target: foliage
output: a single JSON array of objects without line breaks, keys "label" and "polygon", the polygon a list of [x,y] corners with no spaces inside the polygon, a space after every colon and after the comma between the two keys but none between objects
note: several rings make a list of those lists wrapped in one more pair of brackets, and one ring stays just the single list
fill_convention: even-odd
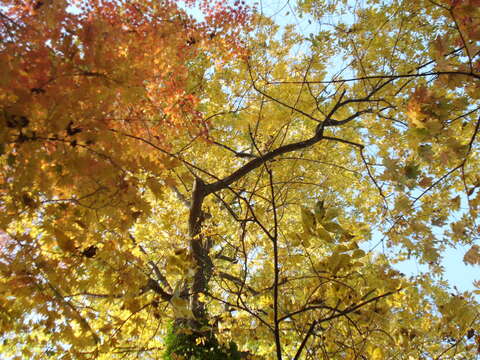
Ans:
[{"label": "foliage", "polygon": [[181,328],[176,328],[171,325],[165,338],[165,352],[163,356],[164,360],[172,360],[180,358],[200,360],[241,360],[240,353],[239,353],[234,343],[230,343],[228,348],[221,346],[212,334],[209,332],[201,334],[190,333],[189,329]]},{"label": "foliage", "polygon": [[[475,359],[480,352],[479,281],[472,291],[460,291],[444,280],[443,256],[452,247],[465,248],[464,262],[475,267],[480,263],[478,213],[480,205],[480,158],[478,141],[480,101],[480,4],[478,0],[341,0],[300,0],[280,12],[280,22],[253,4],[204,1],[3,0],[0,12],[0,320],[2,357],[18,359],[149,359],[168,358],[331,359]],[[397,265],[408,258],[429,269],[412,277],[399,272]],[[298,26],[284,24],[291,14],[300,22]]]}]

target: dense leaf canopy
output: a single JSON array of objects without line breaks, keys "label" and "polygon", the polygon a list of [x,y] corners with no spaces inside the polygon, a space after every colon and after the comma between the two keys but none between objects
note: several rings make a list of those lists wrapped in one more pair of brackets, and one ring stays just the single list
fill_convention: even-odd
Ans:
[{"label": "dense leaf canopy", "polygon": [[[480,263],[480,158],[478,140],[480,121],[480,0],[302,0],[287,3],[279,22],[265,12],[261,3],[196,1],[2,0],[0,11],[0,325],[0,352],[6,359],[388,359],[476,359],[480,352],[479,283],[472,284],[472,291],[459,291],[445,281],[441,259],[452,246],[467,246],[463,260],[476,272]],[[430,270],[415,277],[399,272],[397,263],[413,258]],[[288,24],[292,12],[297,23]]]}]

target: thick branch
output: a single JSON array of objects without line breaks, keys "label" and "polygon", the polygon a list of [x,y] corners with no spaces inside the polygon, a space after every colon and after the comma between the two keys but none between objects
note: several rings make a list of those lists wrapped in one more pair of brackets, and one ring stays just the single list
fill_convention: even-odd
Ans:
[{"label": "thick branch", "polygon": [[193,191],[189,216],[189,235],[190,237],[189,250],[196,262],[197,268],[194,277],[192,288],[192,295],[190,299],[191,309],[196,319],[201,319],[205,317],[205,307],[203,303],[199,301],[199,293],[206,291],[208,281],[212,274],[213,264],[208,253],[208,246],[203,244],[201,234],[201,226],[204,219],[202,208],[203,200],[207,194],[205,190],[205,183],[200,178],[196,178]]},{"label": "thick branch", "polygon": [[158,282],[151,278],[149,278],[147,284],[144,289],[145,291],[152,290],[156,293],[160,295],[160,296],[163,300],[168,301],[172,298],[172,295],[167,293],[167,292],[162,289]]},{"label": "thick branch", "polygon": [[246,164],[228,176],[215,182],[205,185],[205,195],[213,193],[226,188],[233,183],[240,179],[251,171],[261,166],[274,158],[286,153],[307,148],[322,140],[322,135],[318,133],[309,139],[302,141],[285,145],[278,148],[250,161]]},{"label": "thick branch", "polygon": [[200,178],[196,178],[194,185],[189,216],[189,234],[192,238],[196,237],[199,233],[202,220],[202,212],[201,208],[202,206],[203,200],[206,194],[205,187],[205,183]]}]

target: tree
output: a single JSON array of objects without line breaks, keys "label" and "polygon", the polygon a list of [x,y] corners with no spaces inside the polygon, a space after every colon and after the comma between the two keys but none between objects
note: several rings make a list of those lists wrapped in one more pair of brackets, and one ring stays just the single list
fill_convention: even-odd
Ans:
[{"label": "tree", "polygon": [[[1,351],[8,357],[67,359],[244,359],[475,359],[480,351],[479,307],[473,292],[453,291],[442,277],[441,255],[450,246],[469,245],[463,261],[474,266],[480,264],[478,213],[480,190],[478,145],[480,82],[480,3],[476,0],[364,1],[299,1],[293,10],[313,27],[308,37],[293,26],[280,26],[259,10],[239,2],[232,5],[148,0],[108,2],[90,1],[5,1],[1,11],[1,180],[0,325],[3,333]],[[429,266],[430,272],[411,278],[394,269],[397,262],[409,257]],[[204,16],[187,15],[195,4]]]}]

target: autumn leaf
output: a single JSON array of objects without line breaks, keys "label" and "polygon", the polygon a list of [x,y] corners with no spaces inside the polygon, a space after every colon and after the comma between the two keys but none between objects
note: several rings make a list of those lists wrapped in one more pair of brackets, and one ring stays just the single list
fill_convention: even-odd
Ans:
[{"label": "autumn leaf", "polygon": [[465,254],[463,259],[464,263],[472,265],[480,264],[480,247],[477,245],[473,245]]},{"label": "autumn leaf", "polygon": [[317,221],[313,212],[308,209],[302,206],[301,211],[301,216],[303,228],[305,232],[310,233],[314,233],[316,227],[316,223]]},{"label": "autumn leaf", "polygon": [[54,228],[53,232],[55,236],[58,245],[62,251],[67,252],[73,252],[76,250],[75,246],[74,241],[61,230],[58,228]]}]

